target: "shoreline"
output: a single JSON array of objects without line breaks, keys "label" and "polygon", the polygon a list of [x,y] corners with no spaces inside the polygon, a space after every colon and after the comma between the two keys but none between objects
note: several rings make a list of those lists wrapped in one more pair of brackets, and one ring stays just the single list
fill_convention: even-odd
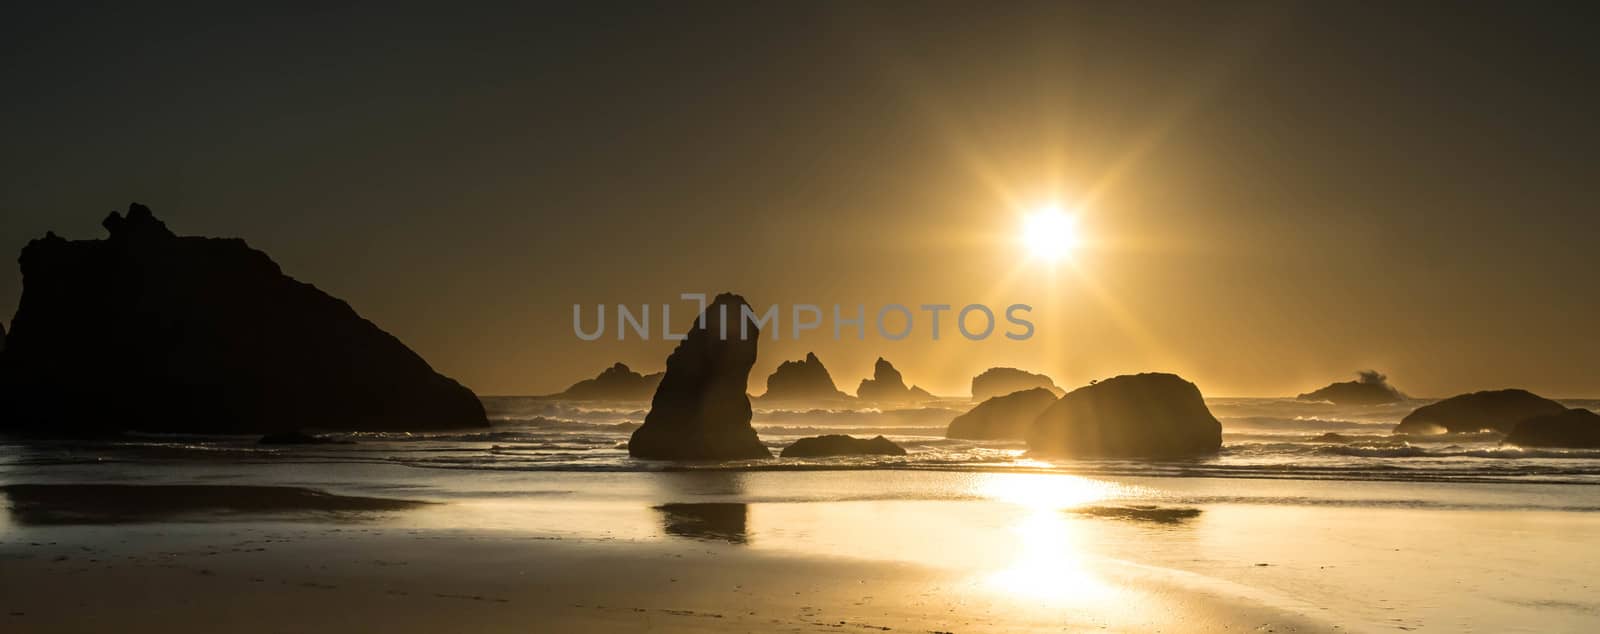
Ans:
[{"label": "shoreline", "polygon": [[[879,473],[553,473],[438,476],[398,467],[318,473],[236,472],[236,485],[206,485],[216,493],[321,487],[336,504],[383,494],[413,505],[392,510],[326,513],[283,506],[247,512],[196,512],[116,523],[30,523],[10,512],[0,516],[0,617],[29,631],[166,631],[204,627],[240,632],[369,630],[596,631],[1061,631],[1391,631],[1397,628],[1502,631],[1541,622],[1543,631],[1577,631],[1600,616],[1583,550],[1600,525],[1600,503],[1564,508],[1600,496],[1582,489],[1515,484],[1449,486],[1369,483],[1086,477],[1052,474]],[[214,481],[224,474],[179,468],[145,473],[152,481]],[[1502,544],[1514,532],[1515,549],[1463,549],[1462,544]],[[1506,579],[1506,583],[1459,583],[1471,579]]]},{"label": "shoreline", "polygon": [[203,628],[242,632],[313,631],[652,631],[713,632],[772,631],[903,631],[926,632],[1044,631],[1087,628],[1132,631],[1187,629],[1250,631],[1339,631],[1288,610],[1199,586],[1182,577],[1129,565],[1114,578],[1117,595],[1132,604],[1078,602],[1042,609],[1035,597],[1005,597],[981,591],[959,571],[836,557],[768,553],[712,541],[684,540],[656,544],[465,531],[412,531],[344,526],[241,525],[171,531],[171,525],[148,525],[107,545],[68,534],[38,545],[0,543],[6,565],[0,571],[0,620],[29,631],[62,632],[107,629],[137,633]]}]

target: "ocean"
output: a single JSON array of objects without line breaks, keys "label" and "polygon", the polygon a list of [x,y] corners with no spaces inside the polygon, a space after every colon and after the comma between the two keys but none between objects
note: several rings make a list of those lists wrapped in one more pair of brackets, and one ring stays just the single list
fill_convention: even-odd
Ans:
[{"label": "ocean", "polygon": [[[907,409],[791,409],[756,406],[753,424],[774,455],[798,438],[823,434],[884,435],[908,450],[905,457],[792,458],[696,463],[639,460],[628,457],[625,442],[647,413],[647,403],[568,402],[526,397],[486,397],[484,401],[492,422],[490,429],[434,433],[357,433],[333,435],[354,444],[295,446],[258,446],[255,437],[130,434],[106,440],[0,440],[0,475],[39,474],[38,467],[70,465],[111,480],[135,476],[142,465],[297,465],[301,470],[318,465],[387,465],[418,469],[499,472],[582,472],[867,470],[1066,473],[1075,475],[1552,484],[1600,484],[1600,450],[1528,449],[1501,444],[1501,435],[1492,432],[1435,436],[1396,436],[1391,427],[1422,401],[1372,406],[1340,406],[1287,399],[1245,398],[1208,399],[1208,405],[1224,426],[1224,448],[1216,457],[1177,461],[1035,459],[1021,441],[975,441],[944,438],[945,425],[972,403],[946,399]],[[1567,406],[1595,408],[1600,400],[1567,400]]]}]

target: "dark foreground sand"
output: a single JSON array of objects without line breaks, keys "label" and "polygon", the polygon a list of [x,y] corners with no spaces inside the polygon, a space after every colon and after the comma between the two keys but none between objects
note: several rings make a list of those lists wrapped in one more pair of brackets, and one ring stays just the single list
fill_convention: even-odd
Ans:
[{"label": "dark foreground sand", "polygon": [[[1106,601],[1047,602],[981,591],[964,571],[902,563],[752,550],[722,539],[632,540],[399,526],[382,520],[406,504],[265,487],[233,488],[235,508],[220,510],[213,508],[217,491],[137,488],[11,491],[13,527],[0,539],[0,632],[166,632],[189,631],[268,632],[504,632],[907,631],[911,632],[1114,631],[1331,631],[1339,628],[1234,596],[1225,596],[1137,566],[1099,572],[1099,580],[1116,588]],[[167,509],[165,513],[122,517],[88,514],[84,523],[68,522],[89,499],[116,506],[111,493]]]}]

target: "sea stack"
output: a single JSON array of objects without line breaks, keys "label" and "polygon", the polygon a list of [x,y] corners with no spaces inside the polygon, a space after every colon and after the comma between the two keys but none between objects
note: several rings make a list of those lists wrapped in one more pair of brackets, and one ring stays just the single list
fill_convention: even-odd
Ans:
[{"label": "sea stack", "polygon": [[1045,388],[1058,398],[1065,392],[1048,376],[1008,367],[993,367],[972,378],[971,385],[972,400],[981,402],[993,398],[1035,388]]},{"label": "sea stack", "polygon": [[901,373],[889,362],[880,356],[875,362],[873,378],[862,380],[858,387],[857,397],[863,400],[888,403],[922,400],[932,400],[933,396],[922,388],[914,386],[908,388],[904,382]]},{"label": "sea stack", "polygon": [[780,401],[842,401],[850,398],[837,388],[828,371],[815,354],[809,352],[802,361],[785,361],[767,378],[767,389],[761,398],[765,400]]},{"label": "sea stack", "polygon": [[548,397],[553,398],[575,400],[594,400],[639,401],[650,400],[663,376],[661,372],[645,375],[633,371],[625,364],[618,362],[603,371],[595,377],[577,382],[562,392]]},{"label": "sea stack", "polygon": [[1504,389],[1458,395],[1417,409],[1404,418],[1392,431],[1398,434],[1470,433],[1488,430],[1509,433],[1523,420],[1534,417],[1561,413],[1568,409],[1561,404],[1520,389]]},{"label": "sea stack", "polygon": [[1221,424],[1209,411],[1198,388],[1192,383],[1172,374],[1146,373],[1113,377],[1069,392],[1040,414],[1028,433],[1027,439],[1030,450],[1038,454],[1096,458],[1183,458],[1215,454],[1221,449]]},{"label": "sea stack", "polygon": [[285,275],[271,258],[238,239],[176,236],[143,205],[131,204],[125,216],[113,211],[103,222],[108,239],[67,241],[52,233],[30,242],[20,254],[23,291],[0,366],[0,388],[11,395],[1,423],[8,428],[62,434],[138,431],[228,434],[269,433],[308,428],[332,430],[420,430],[487,426],[484,409],[472,391],[433,370],[420,356],[338,299]]},{"label": "sea stack", "polygon": [[781,457],[818,457],[880,455],[907,455],[905,450],[882,435],[869,439],[861,439],[846,435],[833,434],[799,439],[781,451]]},{"label": "sea stack", "polygon": [[1506,438],[1504,443],[1527,447],[1546,447],[1595,449],[1600,448],[1600,416],[1588,409],[1575,408],[1558,413],[1533,417],[1519,422]]},{"label": "sea stack", "polygon": [[1398,402],[1407,399],[1404,395],[1388,383],[1385,375],[1377,371],[1367,370],[1358,373],[1358,379],[1354,381],[1336,382],[1315,391],[1298,395],[1296,400],[1309,401],[1322,401],[1340,405],[1372,405]]},{"label": "sea stack", "polygon": [[946,437],[951,438],[989,440],[1024,440],[1029,429],[1040,414],[1057,400],[1057,395],[1048,389],[1040,387],[1020,391],[988,399],[971,410],[953,419],[947,430]]},{"label": "sea stack", "polygon": [[756,359],[759,328],[746,320],[747,330],[741,328],[742,309],[749,305],[740,295],[725,293],[718,295],[667,359],[665,375],[657,388],[644,423],[633,434],[628,446],[630,455],[641,458],[687,460],[717,460],[765,458],[771,455],[751,426],[752,410],[746,391],[748,375]]}]

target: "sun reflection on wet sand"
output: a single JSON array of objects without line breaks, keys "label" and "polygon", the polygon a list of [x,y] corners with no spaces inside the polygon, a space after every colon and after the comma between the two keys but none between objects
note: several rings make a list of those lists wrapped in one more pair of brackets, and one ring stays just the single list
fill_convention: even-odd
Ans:
[{"label": "sun reflection on wet sand", "polygon": [[1118,594],[1117,588],[1094,573],[1090,555],[1084,547],[1073,520],[1063,513],[1067,509],[1137,494],[1122,485],[1077,476],[1050,474],[986,474],[976,485],[976,491],[992,499],[1030,509],[1010,528],[1015,540],[1009,565],[984,577],[986,586],[1003,594],[1060,603],[1106,602]]},{"label": "sun reflection on wet sand", "polygon": [[1086,562],[1086,555],[1078,541],[1070,521],[1056,511],[1040,510],[1029,515],[1015,526],[1013,531],[1017,539],[1016,552],[1009,566],[987,576],[985,580],[990,587],[1010,595],[1060,602],[1104,601],[1115,595],[1115,588],[1097,576]]},{"label": "sun reflection on wet sand", "polygon": [[1062,509],[1094,503],[1116,498],[1137,497],[1141,492],[1136,488],[1121,484],[1072,475],[1056,474],[996,473],[978,475],[973,486],[974,493],[987,498],[1033,509]]}]

